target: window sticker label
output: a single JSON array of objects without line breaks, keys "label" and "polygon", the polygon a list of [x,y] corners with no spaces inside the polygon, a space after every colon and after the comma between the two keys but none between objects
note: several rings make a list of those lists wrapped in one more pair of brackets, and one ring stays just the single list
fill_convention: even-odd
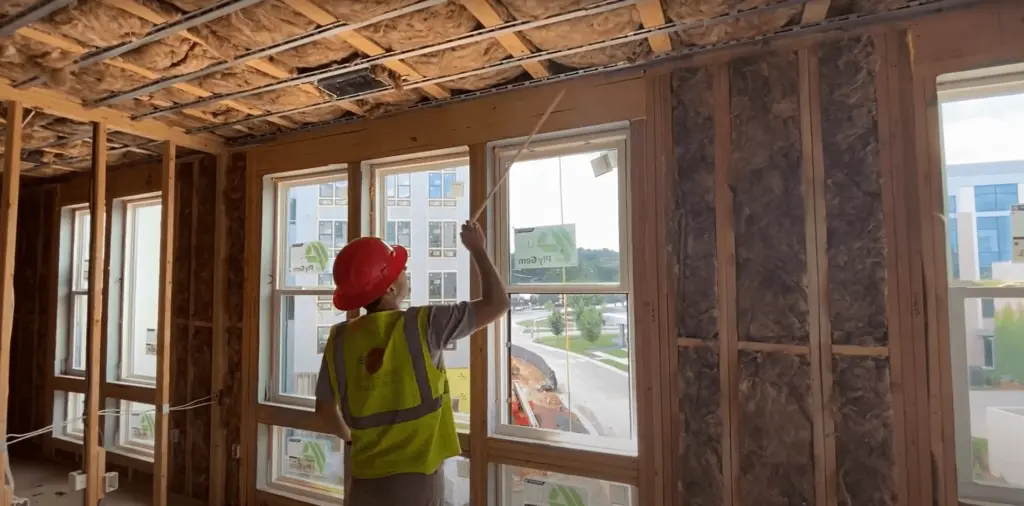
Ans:
[{"label": "window sticker label", "polygon": [[565,225],[544,226],[516,229],[514,235],[513,270],[548,268],[577,267],[579,262],[576,241],[575,224],[563,224]]},{"label": "window sticker label", "polygon": [[1011,206],[1011,216],[1012,244],[1013,244],[1011,261],[1015,263],[1024,262],[1024,204],[1015,204]]},{"label": "window sticker label", "polygon": [[289,271],[292,273],[321,273],[326,271],[328,263],[331,259],[331,255],[323,243],[319,241],[312,241],[310,242],[292,244],[290,247],[289,262]]},{"label": "window sticker label", "polygon": [[588,491],[585,489],[532,478],[524,478],[524,506],[588,506]]}]

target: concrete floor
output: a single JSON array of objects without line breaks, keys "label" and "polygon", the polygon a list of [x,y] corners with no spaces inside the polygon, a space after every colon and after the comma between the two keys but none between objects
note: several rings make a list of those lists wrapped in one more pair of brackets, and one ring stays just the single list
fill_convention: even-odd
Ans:
[{"label": "concrete floor", "polygon": [[[15,496],[29,499],[30,506],[79,506],[83,503],[84,491],[72,492],[68,482],[68,473],[77,470],[71,466],[41,461],[12,459],[11,465],[15,483]],[[126,477],[120,477],[120,488],[107,496],[101,503],[105,506],[137,506],[152,504],[151,487],[148,483],[129,482]]]}]

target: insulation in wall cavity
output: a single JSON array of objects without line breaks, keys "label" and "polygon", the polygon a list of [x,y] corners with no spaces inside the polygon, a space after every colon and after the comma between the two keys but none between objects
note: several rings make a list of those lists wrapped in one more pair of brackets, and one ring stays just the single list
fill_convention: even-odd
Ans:
[{"label": "insulation in wall cavity", "polygon": [[192,206],[194,177],[193,164],[188,163],[179,165],[177,172],[177,201],[174,251],[172,303],[172,313],[175,319],[187,320],[190,315],[190,297],[192,236],[191,232],[193,211]]},{"label": "insulation in wall cavity", "polygon": [[677,288],[676,315],[678,336],[708,340],[717,339],[717,267],[714,183],[714,113],[711,72],[706,68],[677,69],[672,75],[672,113],[675,166],[674,197],[669,236],[679,238],[671,243]]},{"label": "insulation in wall cavity", "polygon": [[739,449],[740,459],[740,506],[788,506],[814,503],[814,471],[812,429],[810,405],[811,381],[808,357],[780,353],[739,351],[740,383],[739,387],[740,425]]},{"label": "insulation in wall cavity", "polygon": [[828,286],[832,339],[834,343],[867,346],[884,346],[888,344],[887,327],[884,222],[882,205],[878,123],[876,111],[875,80],[878,62],[872,37],[857,37],[823,43],[819,51],[821,98],[821,117],[827,234]]},{"label": "insulation in wall cavity", "polygon": [[[56,289],[51,280],[57,279],[53,271],[56,266],[52,264],[50,254],[56,250],[59,238],[58,232],[52,225],[59,212],[56,201],[57,193],[55,189],[42,189],[41,215],[38,229],[28,228],[29,233],[34,235],[36,230],[48,230],[51,232],[40,234],[39,251],[44,253],[35,255],[39,265],[38,285],[34,288],[34,293],[37,298],[36,326],[33,338],[36,347],[34,356],[36,385],[46,384],[46,379],[53,371],[53,363],[46,360],[49,355],[48,350],[52,345],[53,337],[49,310],[52,294]],[[46,411],[47,402],[33,402],[29,404],[36,407],[35,419],[32,428],[47,426],[52,418],[52,413]],[[33,389],[32,396],[37,395],[38,390]]]},{"label": "insulation in wall cavity", "polygon": [[838,506],[887,506],[896,503],[896,494],[893,480],[894,464],[892,433],[892,407],[890,391],[890,367],[887,359],[882,357],[837,357],[834,361],[835,395],[837,410],[835,417],[837,471],[837,494]]},{"label": "insulation in wall cavity", "polygon": [[[172,328],[171,353],[171,370],[175,372],[170,375],[170,397],[172,406],[179,406],[190,402],[188,388],[189,354],[188,345],[190,339],[188,325],[184,323],[175,323]],[[187,439],[184,435],[188,432],[187,415],[188,411],[179,411],[170,412],[170,431],[177,431],[178,436],[176,443],[173,439],[170,443],[171,451],[170,462],[169,491],[179,494],[184,494],[186,490],[186,474],[188,466],[187,451]]]},{"label": "insulation in wall cavity", "polygon": [[209,157],[200,162],[195,175],[194,199],[196,218],[194,235],[194,253],[192,301],[192,320],[213,324],[213,298],[214,267],[216,262],[214,248],[215,237],[216,195],[216,177],[215,158]]},{"label": "insulation in wall cavity", "polygon": [[246,154],[231,154],[231,159],[226,170],[226,181],[224,187],[224,196],[226,208],[227,250],[227,282],[226,291],[227,323],[241,325],[243,318],[243,294],[245,269],[244,265],[245,239],[245,187]]},{"label": "insulation in wall cavity", "polygon": [[676,450],[678,464],[676,494],[676,504],[680,506],[723,506],[722,443],[723,426],[720,407],[720,394],[719,355],[716,349],[702,346],[681,348],[678,353],[678,406],[680,422],[679,446]]},{"label": "insulation in wall cavity", "polygon": [[[186,411],[189,415],[189,430],[188,439],[191,446],[190,459],[191,496],[198,500],[205,501],[209,499],[210,446],[211,409],[206,407]],[[195,401],[210,395],[211,389],[212,359],[212,327],[200,326],[193,326],[189,344],[189,401]]]},{"label": "insulation in wall cavity", "polygon": [[735,236],[737,323],[739,340],[788,344],[805,344],[809,341],[806,278],[805,216],[803,204],[797,54],[788,52],[763,54],[735,60],[730,64],[732,123],[731,184],[734,201],[734,232]]},{"label": "insulation in wall cavity", "polygon": [[235,326],[228,326],[226,331],[227,351],[226,383],[222,409],[224,413],[231,414],[223,419],[226,426],[225,450],[228,454],[226,460],[228,464],[226,474],[225,504],[229,506],[235,506],[239,505],[238,488],[239,479],[237,462],[231,458],[232,447],[241,444],[241,420],[243,393],[242,386],[242,365],[243,361],[242,348],[242,328]]}]

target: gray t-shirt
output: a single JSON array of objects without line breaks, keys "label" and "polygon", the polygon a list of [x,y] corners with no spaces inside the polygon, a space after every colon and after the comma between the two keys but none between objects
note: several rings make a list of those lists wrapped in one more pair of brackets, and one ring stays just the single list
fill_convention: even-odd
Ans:
[{"label": "gray t-shirt", "polygon": [[[346,494],[346,504],[353,506],[367,505],[382,506],[439,506],[443,504],[444,486],[443,474],[440,469],[431,475],[403,474],[368,480],[354,479]],[[428,312],[426,342],[435,367],[439,369],[444,367],[443,350],[453,341],[469,336],[475,327],[475,319],[469,301],[452,304],[425,306]],[[326,350],[321,366],[316,389],[316,399],[333,399],[334,395],[327,369],[326,353],[334,353],[334,359],[339,391],[345,391],[344,362],[340,352],[340,339],[343,339],[344,321],[332,329],[335,335],[334,348]],[[415,307],[406,310],[404,318],[416,318],[422,308]]]}]

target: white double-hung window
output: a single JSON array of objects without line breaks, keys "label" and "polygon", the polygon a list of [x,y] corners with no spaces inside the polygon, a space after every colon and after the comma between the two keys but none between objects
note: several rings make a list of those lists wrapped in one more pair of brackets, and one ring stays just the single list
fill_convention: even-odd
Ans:
[{"label": "white double-hung window", "polygon": [[500,346],[494,347],[493,392],[500,401],[492,404],[491,429],[494,434],[634,456],[637,452],[632,317],[630,310],[631,284],[628,251],[629,204],[627,187],[628,129],[612,128],[584,134],[550,136],[535,141],[513,166],[509,165],[522,140],[492,144],[492,181],[497,181],[509,170],[505,183],[497,192],[494,208],[495,248],[499,270],[507,282],[512,309],[498,327]]}]

